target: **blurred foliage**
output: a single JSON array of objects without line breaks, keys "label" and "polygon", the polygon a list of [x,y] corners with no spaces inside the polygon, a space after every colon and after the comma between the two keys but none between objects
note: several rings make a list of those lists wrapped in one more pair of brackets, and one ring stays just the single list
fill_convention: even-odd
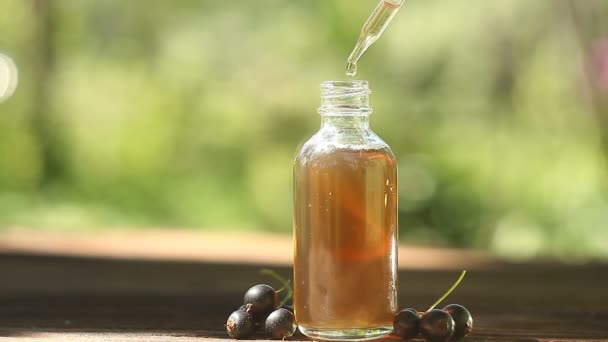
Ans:
[{"label": "blurred foliage", "polygon": [[[83,229],[87,227],[128,226],[187,226],[205,229],[254,229],[291,232],[291,165],[297,146],[317,129],[318,84],[323,80],[344,78],[344,63],[375,1],[324,0],[188,1],[3,0],[0,15],[0,51],[12,56],[21,70],[20,87],[12,98],[0,105],[0,222],[6,229],[17,226]],[[374,110],[372,126],[392,147],[400,162],[400,236],[404,242],[482,248],[516,259],[549,255],[571,260],[608,257],[608,206],[602,137],[608,129],[601,124],[590,102],[582,70],[581,39],[568,2],[553,0],[466,1],[408,0],[390,28],[360,61],[360,77],[370,81]],[[604,1],[579,1],[601,19],[608,22],[608,4]]]}]

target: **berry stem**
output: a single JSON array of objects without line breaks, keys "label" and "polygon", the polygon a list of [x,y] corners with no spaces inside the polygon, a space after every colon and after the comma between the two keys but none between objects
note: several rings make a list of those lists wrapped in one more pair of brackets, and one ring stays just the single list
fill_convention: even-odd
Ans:
[{"label": "berry stem", "polygon": [[275,291],[277,292],[275,293],[281,293],[281,292],[286,290],[288,285],[290,284],[291,280],[289,279],[286,280],[286,285],[285,285],[279,289]]},{"label": "berry stem", "polygon": [[449,288],[447,292],[436,301],[426,312],[428,312],[432,310],[450,294],[460,283],[464,277],[467,271],[463,269],[460,276],[453,285]]},{"label": "berry stem", "polygon": [[281,306],[285,304],[288,300],[292,298],[293,294],[293,290],[291,286],[290,285],[290,280],[287,280],[281,276],[276,272],[274,270],[268,269],[264,269],[260,270],[260,274],[265,275],[271,276],[272,277],[281,283],[283,286],[278,292],[283,290],[284,288],[287,292],[286,295],[280,303],[279,306]]}]

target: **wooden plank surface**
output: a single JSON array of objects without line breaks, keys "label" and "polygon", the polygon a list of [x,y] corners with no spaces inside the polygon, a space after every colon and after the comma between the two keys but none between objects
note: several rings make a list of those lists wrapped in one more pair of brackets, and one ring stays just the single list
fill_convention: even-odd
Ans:
[{"label": "wooden plank surface", "polygon": [[[128,258],[115,255],[78,256],[74,255],[55,256],[48,253],[5,251],[0,256],[0,339],[22,341],[203,341],[226,339],[223,325],[228,314],[241,303],[243,292],[252,284],[270,281],[258,273],[261,267],[271,267],[289,278],[291,271],[283,262],[272,263],[228,262],[166,258]],[[474,334],[465,340],[473,341],[608,341],[608,266],[599,264],[583,265],[565,265],[545,263],[517,265],[502,262],[472,269],[463,283],[447,301],[466,305],[472,312],[475,322]],[[457,265],[424,269],[403,267],[399,274],[399,305],[425,309],[458,277],[457,266],[467,266],[464,261]],[[433,258],[446,257],[437,249]]]},{"label": "wooden plank surface", "polygon": [[[291,265],[293,261],[293,242],[291,236],[287,235],[241,232],[216,232],[166,229],[139,230],[105,229],[97,232],[61,233],[50,231],[38,231],[14,229],[3,232],[0,236],[0,251],[16,253],[25,253],[72,256],[105,257],[145,260],[150,259],[154,260],[158,259],[179,261],[228,262],[251,264],[265,264]],[[399,246],[399,266],[403,268],[416,269],[460,269],[464,266],[472,268],[492,267],[500,262],[486,253],[452,248],[435,248],[415,246]]]}]

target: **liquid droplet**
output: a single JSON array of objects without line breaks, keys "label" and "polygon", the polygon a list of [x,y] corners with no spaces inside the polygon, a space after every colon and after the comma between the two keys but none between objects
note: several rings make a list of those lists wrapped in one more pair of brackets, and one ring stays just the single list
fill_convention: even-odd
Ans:
[{"label": "liquid droplet", "polygon": [[357,64],[352,62],[348,61],[346,67],[346,75],[349,77],[354,77],[357,73]]}]

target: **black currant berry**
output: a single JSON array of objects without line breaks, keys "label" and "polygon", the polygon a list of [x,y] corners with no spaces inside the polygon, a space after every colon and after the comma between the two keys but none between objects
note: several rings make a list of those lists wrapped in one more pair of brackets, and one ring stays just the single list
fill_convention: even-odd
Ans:
[{"label": "black currant berry", "polygon": [[[250,314],[253,320],[254,326],[256,331],[264,327],[266,318],[267,318],[268,314]],[[246,311],[247,306],[245,305],[241,305],[238,310],[245,311]]]},{"label": "black currant berry", "polygon": [[413,339],[415,337],[419,334],[420,320],[421,314],[416,311],[417,310],[411,308],[407,308],[400,311],[396,314],[393,323],[393,330],[394,334],[405,340]]},{"label": "black currant berry", "polygon": [[255,332],[254,321],[252,316],[246,312],[241,310],[236,310],[229,316],[226,325],[226,329],[229,337],[237,339],[245,339],[252,336]]},{"label": "black currant berry", "polygon": [[470,313],[464,306],[457,304],[452,304],[445,306],[442,310],[448,313],[453,319],[455,323],[454,333],[451,340],[458,340],[466,336],[472,332],[473,325],[473,321],[472,317]]},{"label": "black currant berry", "polygon": [[265,315],[269,313],[278,306],[279,302],[278,294],[276,292],[271,286],[264,284],[253,285],[245,294],[244,299],[245,310],[252,315]]},{"label": "black currant berry", "polygon": [[420,332],[428,342],[445,342],[450,340],[454,332],[454,321],[450,315],[446,312],[438,309],[434,309],[423,314],[420,320]]},{"label": "black currant berry", "polygon": [[277,339],[284,339],[292,336],[295,332],[297,328],[297,325],[295,321],[295,315],[286,309],[280,308],[274,311],[270,314],[266,320],[265,325],[266,331],[268,335],[272,338]]}]

